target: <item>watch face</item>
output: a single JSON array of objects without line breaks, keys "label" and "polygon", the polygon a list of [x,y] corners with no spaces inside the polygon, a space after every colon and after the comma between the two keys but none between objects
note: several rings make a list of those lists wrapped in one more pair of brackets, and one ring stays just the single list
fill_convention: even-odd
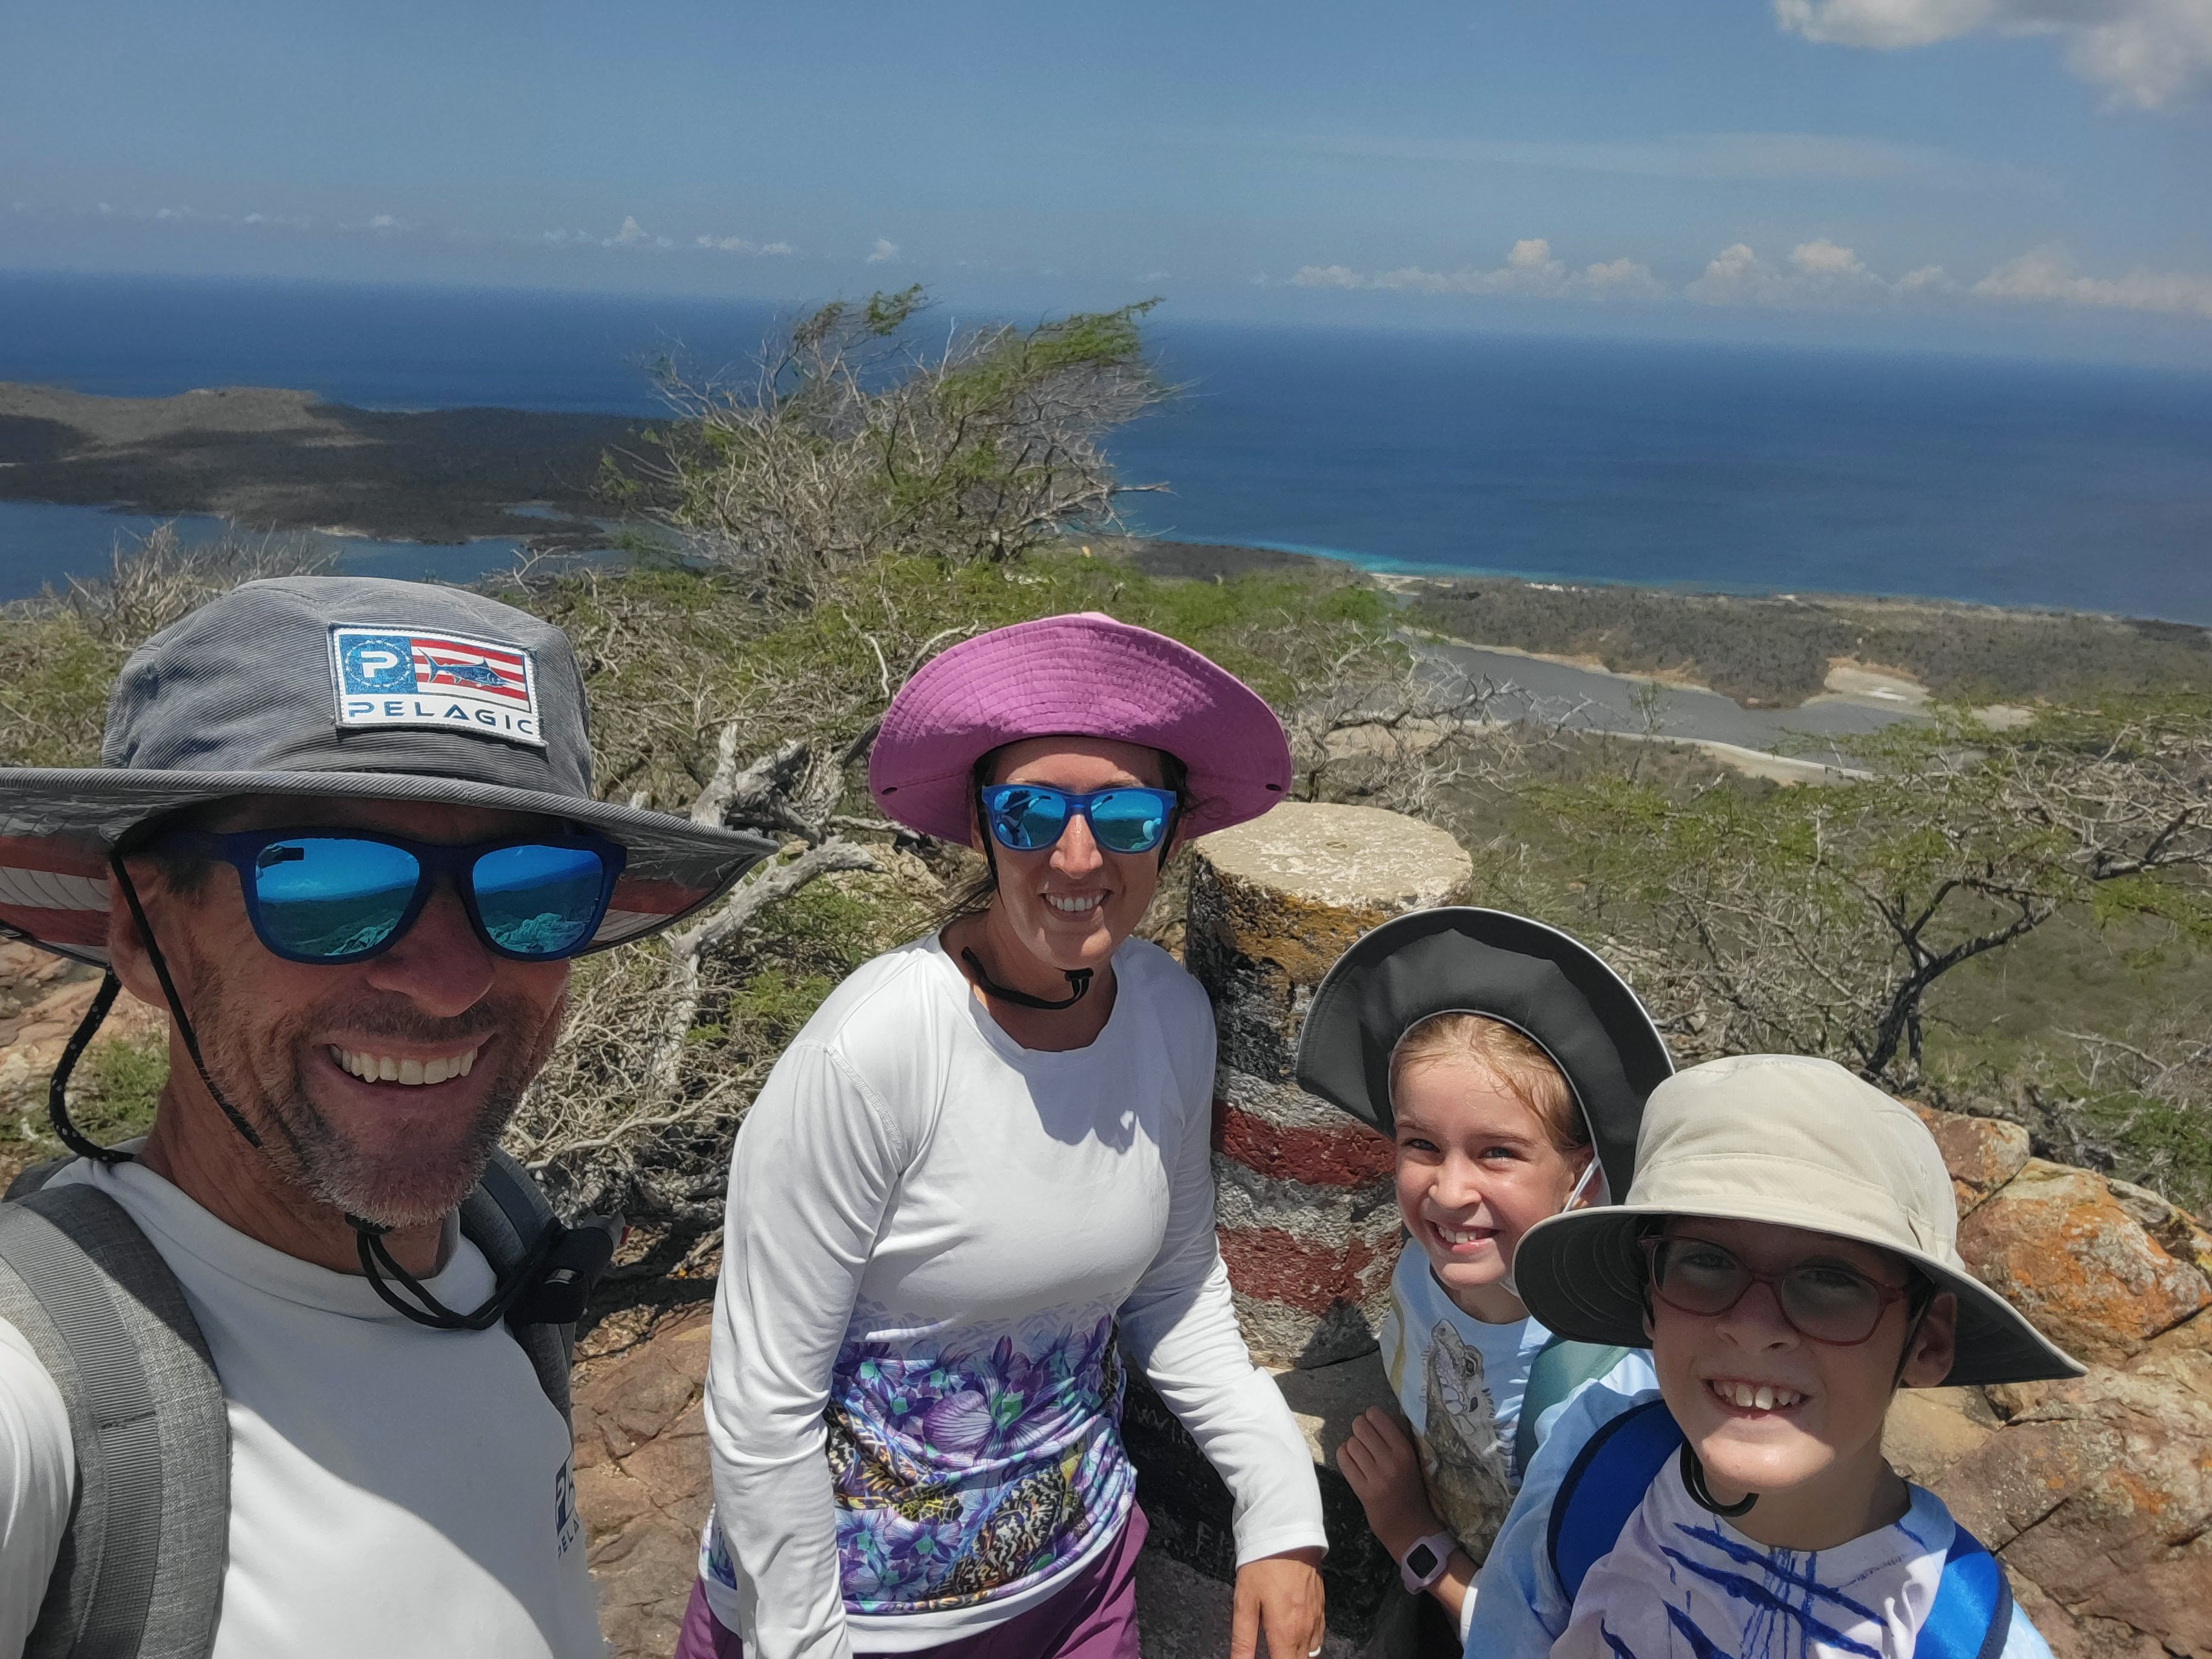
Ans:
[{"label": "watch face", "polygon": [[1426,1578],[1437,1566],[1437,1559],[1434,1552],[1425,1541],[1416,1544],[1409,1552],[1403,1565],[1416,1577]]}]

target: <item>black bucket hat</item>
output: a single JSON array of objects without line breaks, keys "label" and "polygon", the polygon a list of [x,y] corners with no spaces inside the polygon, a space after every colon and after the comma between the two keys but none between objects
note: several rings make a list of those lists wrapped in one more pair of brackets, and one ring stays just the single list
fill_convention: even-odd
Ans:
[{"label": "black bucket hat", "polygon": [[567,635],[540,618],[476,592],[423,583],[343,576],[288,578],[248,583],[217,598],[141,645],[125,663],[108,703],[100,767],[64,769],[0,769],[0,934],[105,966],[112,854],[149,822],[199,804],[244,795],[292,796],[308,822],[319,802],[357,798],[533,812],[576,823],[624,847],[627,860],[590,951],[646,936],[706,905],[775,848],[770,840],[593,798],[587,709],[581,675]]},{"label": "black bucket hat", "polygon": [[1639,1123],[1646,1097],[1674,1068],[1653,1021],[1624,981],[1595,953],[1562,932],[1525,917],[1479,907],[1442,907],[1397,917],[1362,936],[1330,969],[1314,994],[1300,1039],[1294,1073],[1298,1085],[1389,1135],[1394,1132],[1389,1081],[1392,1055],[1406,1032],[1429,1018],[1450,1012],[1480,1014],[1511,1026],[1538,1044],[1566,1078],[1586,1121],[1608,1188],[1617,1197],[1631,1186]]}]

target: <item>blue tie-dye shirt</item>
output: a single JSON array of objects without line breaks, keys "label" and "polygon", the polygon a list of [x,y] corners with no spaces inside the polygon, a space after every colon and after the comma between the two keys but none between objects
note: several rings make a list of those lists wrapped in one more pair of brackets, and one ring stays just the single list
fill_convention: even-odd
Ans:
[{"label": "blue tie-dye shirt", "polygon": [[[1670,1459],[1611,1552],[1592,1566],[1571,1607],[1550,1565],[1547,1542],[1553,1499],[1577,1451],[1605,1422],[1657,1394],[1626,1395],[1594,1384],[1572,1401],[1532,1462],[1522,1491],[1475,1583],[1475,1607],[1466,1633],[1466,1659],[1910,1659],[1954,1534],[1954,1522],[1939,1498],[1916,1486],[1905,1518],[1830,1551],[1799,1552],[1762,1546],[1694,1504]],[[1999,1659],[2050,1659],[2049,1648],[2017,1607]]]}]

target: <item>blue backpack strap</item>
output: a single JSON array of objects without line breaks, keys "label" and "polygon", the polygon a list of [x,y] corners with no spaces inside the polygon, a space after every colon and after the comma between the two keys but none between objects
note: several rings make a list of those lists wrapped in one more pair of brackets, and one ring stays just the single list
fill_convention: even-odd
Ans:
[{"label": "blue backpack strap", "polygon": [[1628,1348],[1571,1341],[1553,1335],[1540,1348],[1531,1364],[1515,1431],[1512,1462],[1515,1482],[1523,1479],[1538,1446],[1539,1419],[1547,1412],[1565,1401],[1585,1383],[1608,1374],[1631,1352]]},{"label": "blue backpack strap", "polygon": [[1682,1433],[1661,1399],[1654,1399],[1607,1422],[1585,1443],[1553,1497],[1546,1543],[1550,1563],[1568,1601],[1574,1600],[1589,1568],[1611,1551],[1653,1481],[1683,1443]]},{"label": "blue backpack strap", "polygon": [[1990,1551],[1962,1526],[1957,1526],[1930,1609],[1918,1632],[1913,1659],[1999,1659],[2008,1636],[2014,1605],[2002,1566]]}]

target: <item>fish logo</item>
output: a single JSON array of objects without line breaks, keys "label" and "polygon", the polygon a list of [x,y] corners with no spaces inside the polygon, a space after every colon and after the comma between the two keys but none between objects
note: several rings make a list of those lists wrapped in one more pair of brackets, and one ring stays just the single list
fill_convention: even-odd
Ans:
[{"label": "fish logo", "polygon": [[414,636],[410,639],[414,673],[418,685],[428,689],[447,686],[482,691],[517,702],[528,702],[527,671],[520,651],[492,649],[480,642],[428,636]]}]

